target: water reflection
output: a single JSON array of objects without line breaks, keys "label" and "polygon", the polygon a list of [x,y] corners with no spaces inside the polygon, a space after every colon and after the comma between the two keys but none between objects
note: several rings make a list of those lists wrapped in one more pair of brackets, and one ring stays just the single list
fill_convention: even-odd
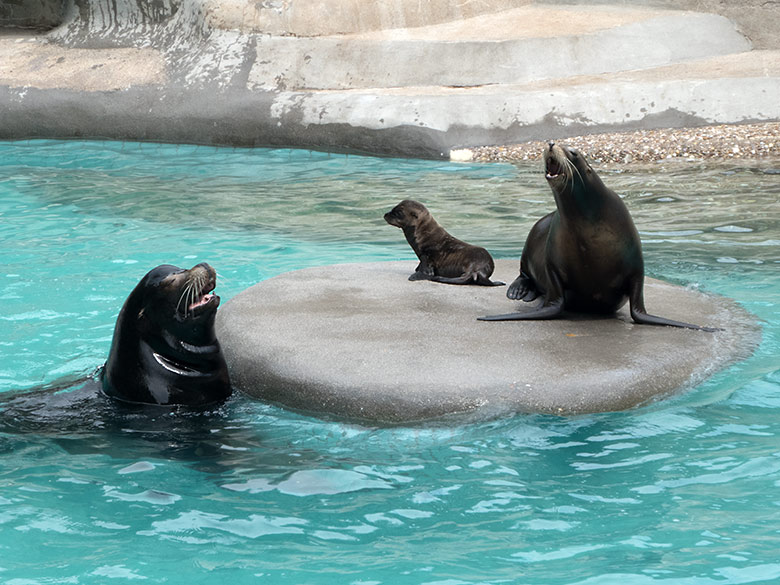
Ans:
[{"label": "water reflection", "polygon": [[[442,224],[457,237],[483,245],[499,257],[519,256],[527,232],[535,221],[555,206],[538,164],[452,164],[287,151],[212,149],[205,158],[197,147],[148,145],[123,149],[121,158],[115,156],[101,144],[88,144],[80,158],[46,165],[48,151],[62,146],[36,145],[30,155],[38,163],[35,176],[19,170],[10,174],[17,189],[35,193],[48,207],[69,206],[82,213],[189,226],[193,229],[218,228],[276,234],[306,242],[368,243],[403,251],[404,245],[382,220],[383,213],[405,197],[425,202]],[[605,182],[625,199],[650,253],[663,247],[673,254],[677,248],[719,249],[708,261],[727,256],[738,259],[777,260],[772,248],[778,244],[780,179],[770,161],[754,167],[725,167],[711,164],[674,162],[620,169],[609,167],[598,169]],[[161,157],[171,156],[176,166],[160,163],[155,148]]]}]

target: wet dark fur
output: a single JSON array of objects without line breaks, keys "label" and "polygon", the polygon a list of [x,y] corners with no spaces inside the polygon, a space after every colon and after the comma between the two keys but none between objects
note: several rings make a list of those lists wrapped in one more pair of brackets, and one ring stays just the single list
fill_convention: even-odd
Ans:
[{"label": "wet dark fur", "polygon": [[200,433],[206,422],[219,414],[231,392],[227,368],[214,332],[214,321],[220,297],[210,294],[216,283],[216,273],[208,264],[200,264],[187,271],[170,265],[159,266],[146,274],[128,297],[117,319],[112,345],[106,364],[91,376],[60,380],[47,386],[25,391],[5,392],[0,395],[0,433],[31,433],[57,436],[69,449],[84,449],[86,444],[101,450],[117,443],[117,437],[129,436],[157,441],[161,437],[170,449],[184,433]]},{"label": "wet dark fur", "polygon": [[612,314],[629,300],[631,317],[636,323],[669,326],[709,331],[717,330],[647,314],[643,297],[644,269],[640,238],[626,206],[617,194],[605,186],[597,174],[578,151],[551,142],[544,152],[546,177],[554,195],[557,209],[539,220],[529,232],[521,258],[520,275],[508,288],[507,297],[514,300],[532,301],[541,296],[542,303],[531,311],[484,317],[480,320],[513,320],[548,319],[560,316],[564,310],[587,313]]},{"label": "wet dark fur", "polygon": [[474,284],[486,286],[500,286],[506,283],[490,280],[494,267],[494,261],[486,249],[466,243],[453,237],[438,224],[424,205],[416,201],[404,200],[383,216],[388,224],[401,228],[408,242],[416,254],[420,261],[409,280],[428,280],[451,284]]},{"label": "wet dark fur", "polygon": [[231,390],[227,367],[213,326],[220,297],[210,294],[216,284],[216,272],[207,264],[200,264],[187,271],[171,265],[159,266],[148,273],[129,295],[117,319],[110,353],[101,376],[102,388],[106,395],[125,402],[145,404],[201,406],[225,400],[230,394]]}]

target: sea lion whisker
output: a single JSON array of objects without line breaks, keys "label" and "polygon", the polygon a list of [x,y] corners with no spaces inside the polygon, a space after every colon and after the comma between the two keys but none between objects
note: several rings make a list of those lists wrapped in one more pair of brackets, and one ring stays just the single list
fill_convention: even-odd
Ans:
[{"label": "sea lion whisker", "polygon": [[198,298],[202,294],[203,286],[203,280],[199,274],[193,279],[190,293],[189,298],[188,308],[193,306]]},{"label": "sea lion whisker", "polygon": [[183,302],[186,292],[186,285],[182,290],[179,299],[177,303],[177,307],[176,308],[177,312],[181,311],[182,300]]},{"label": "sea lion whisker", "polygon": [[177,311],[181,312],[181,305],[182,301],[185,301],[184,310],[184,317],[187,318],[189,311],[189,307],[191,303],[189,299],[192,288],[192,283],[188,282],[185,286],[180,297],[179,301],[177,305]]},{"label": "sea lion whisker", "polygon": [[583,177],[580,172],[577,168],[568,158],[564,158],[564,167],[567,180],[570,184],[570,188],[573,195],[574,189],[574,173],[579,177],[580,183],[584,183]]},{"label": "sea lion whisker", "polygon": [[565,173],[568,180],[572,180],[575,173],[579,174],[579,173],[575,166],[571,161],[564,157],[563,162],[563,168],[565,169]]},{"label": "sea lion whisker", "polygon": [[216,274],[216,278],[221,282],[230,282],[230,278],[228,277],[224,277],[222,273],[217,271]]},{"label": "sea lion whisker", "polygon": [[199,272],[193,276],[190,282],[190,292],[188,300],[188,308],[201,303],[208,293],[207,286],[209,283],[209,279],[208,275],[202,272]]}]

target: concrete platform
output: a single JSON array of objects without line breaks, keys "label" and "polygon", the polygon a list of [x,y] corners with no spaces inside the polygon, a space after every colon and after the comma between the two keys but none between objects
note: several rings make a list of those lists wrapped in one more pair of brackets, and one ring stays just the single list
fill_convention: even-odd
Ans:
[{"label": "concrete platform", "polygon": [[[731,300],[653,280],[646,282],[645,299],[650,313],[725,329],[714,334],[666,327],[633,325],[624,307],[617,318],[576,317],[544,322],[478,322],[476,316],[508,312],[520,304],[505,298],[505,287],[453,286],[407,279],[416,262],[386,262],[319,267],[286,273],[249,288],[226,303],[218,312],[217,329],[235,386],[254,397],[309,412],[385,423],[403,423],[457,414],[478,418],[521,412],[565,415],[626,409],[685,390],[737,360],[747,357],[760,340],[755,319]],[[517,274],[519,261],[498,260],[494,278],[510,282]]]},{"label": "concrete platform", "polygon": [[[762,0],[657,0],[585,1],[563,6],[550,0],[488,0],[473,2],[394,0],[378,3],[338,0],[303,2],[232,0],[184,0],[151,4],[146,0],[41,0],[0,7],[0,138],[103,138],[234,145],[290,147],[446,159],[451,151],[465,147],[562,138],[586,133],[780,120],[780,36],[780,11]],[[24,30],[13,26],[54,27],[45,32]]]}]

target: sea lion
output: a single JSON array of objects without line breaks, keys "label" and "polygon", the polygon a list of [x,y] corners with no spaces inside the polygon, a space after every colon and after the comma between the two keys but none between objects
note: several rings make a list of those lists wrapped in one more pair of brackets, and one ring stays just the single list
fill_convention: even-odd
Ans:
[{"label": "sea lion", "polygon": [[181,414],[188,420],[216,413],[231,393],[228,371],[214,331],[214,323],[219,297],[210,293],[216,285],[215,270],[207,264],[199,264],[188,271],[169,265],[159,266],[146,274],[127,298],[117,318],[112,345],[106,363],[90,375],[64,378],[42,387],[31,390],[0,393],[0,432],[26,432],[77,435],[99,431],[124,433],[127,428],[153,429],[157,437],[163,428],[158,422],[172,420],[169,416],[160,417],[161,407],[187,406]]},{"label": "sea lion", "polygon": [[216,271],[205,262],[187,270],[170,265],[161,265],[148,272],[130,294],[119,314],[108,359],[100,375],[102,390],[106,395],[124,402],[146,404],[203,406],[226,399],[231,393],[228,370],[213,326],[220,297],[212,293],[216,285]]},{"label": "sea lion", "polygon": [[409,280],[428,280],[450,284],[475,284],[485,286],[500,286],[506,283],[489,280],[494,270],[494,261],[486,249],[466,243],[453,237],[438,224],[424,205],[413,200],[404,200],[383,216],[388,224],[401,228],[408,242],[416,254],[420,261]]},{"label": "sea lion", "polygon": [[606,186],[578,150],[550,142],[544,152],[546,178],[555,198],[557,210],[541,218],[529,232],[521,257],[520,274],[507,290],[507,298],[529,302],[541,296],[542,303],[533,310],[478,318],[488,321],[546,319],[558,317],[564,310],[576,312],[612,314],[629,300],[631,317],[636,323],[677,327],[708,331],[718,330],[647,314],[643,297],[644,269],[640,238],[627,208],[619,196]]}]

